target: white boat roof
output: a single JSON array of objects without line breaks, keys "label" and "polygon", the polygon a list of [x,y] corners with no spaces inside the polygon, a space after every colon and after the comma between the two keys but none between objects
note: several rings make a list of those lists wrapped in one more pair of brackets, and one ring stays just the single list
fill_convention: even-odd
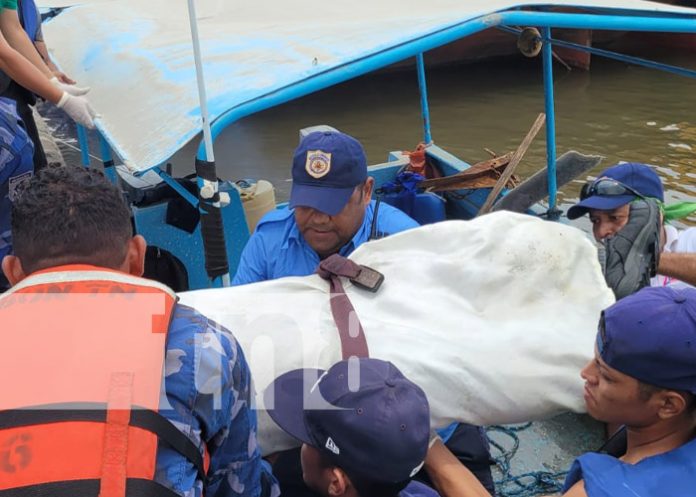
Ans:
[{"label": "white boat roof", "polygon": [[[448,42],[446,34],[472,25],[472,32],[501,23],[500,14],[526,7],[545,9],[562,6],[589,9],[591,13],[692,19],[696,33],[696,10],[639,0],[516,1],[501,0],[336,0],[321,3],[314,0],[258,0],[237,3],[227,0],[197,0],[196,4],[211,123],[230,111],[238,118],[346,80]],[[115,151],[133,172],[147,170],[163,163],[201,132],[201,117],[186,0],[36,0],[40,7],[62,7],[73,5],[45,25],[44,32],[58,64],[81,84],[93,87],[88,97],[99,114],[98,127]]]}]

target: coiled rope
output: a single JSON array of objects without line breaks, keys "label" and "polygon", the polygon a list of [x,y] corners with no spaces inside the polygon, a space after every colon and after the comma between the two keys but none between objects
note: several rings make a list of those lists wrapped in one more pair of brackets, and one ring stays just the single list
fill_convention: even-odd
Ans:
[{"label": "coiled rope", "polygon": [[511,463],[519,449],[520,443],[518,433],[529,428],[533,423],[528,423],[523,425],[511,426],[491,426],[486,429],[489,434],[493,432],[501,433],[511,439],[513,448],[507,449],[500,443],[488,436],[491,446],[500,454],[493,458],[502,477],[495,483],[497,497],[534,497],[543,495],[556,494],[561,492],[567,472],[534,471],[516,475],[512,475]]}]

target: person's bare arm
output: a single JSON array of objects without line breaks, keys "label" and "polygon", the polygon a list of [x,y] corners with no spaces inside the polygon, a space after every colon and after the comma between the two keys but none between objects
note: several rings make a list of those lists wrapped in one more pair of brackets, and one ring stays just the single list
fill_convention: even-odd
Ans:
[{"label": "person's bare arm", "polygon": [[664,252],[660,255],[660,259],[657,272],[661,275],[674,278],[690,285],[696,286],[696,253],[674,253]]},{"label": "person's bare arm", "polygon": [[[425,461],[425,469],[439,494],[443,497],[491,497],[490,493],[483,486],[470,470],[463,465],[440,440],[437,440],[428,451]],[[583,481],[580,481],[561,497],[588,497],[585,491]]]},{"label": "person's bare arm", "polygon": [[[8,44],[4,37],[0,35],[0,68],[13,80],[22,86],[41,96],[52,103],[57,104],[63,96],[63,92],[51,83],[47,77],[18,52]],[[0,16],[4,15],[4,9]]]},{"label": "person's bare arm", "polygon": [[54,76],[57,77],[60,82],[71,85],[73,85],[77,82],[73,80],[58,68],[52,61],[49,55],[48,50],[46,44],[43,40],[35,40],[34,44],[37,50]]},{"label": "person's bare arm", "polygon": [[425,469],[433,483],[436,489],[442,497],[491,497],[490,493],[483,486],[478,480],[446,447],[441,440],[437,440],[428,451],[425,461]]},{"label": "person's bare arm", "polygon": [[[89,128],[94,128],[94,118],[96,114],[84,97],[71,95],[55,85],[33,65],[18,52],[10,46],[0,32],[0,67],[12,80],[27,89],[62,108],[76,122]],[[84,88],[77,90],[84,92]]]},{"label": "person's bare arm", "polygon": [[27,60],[33,64],[44,76],[45,78],[50,80],[53,76],[52,72],[44,62],[26,33],[20,23],[17,11],[5,8],[0,11],[0,29],[8,44],[23,56]]}]

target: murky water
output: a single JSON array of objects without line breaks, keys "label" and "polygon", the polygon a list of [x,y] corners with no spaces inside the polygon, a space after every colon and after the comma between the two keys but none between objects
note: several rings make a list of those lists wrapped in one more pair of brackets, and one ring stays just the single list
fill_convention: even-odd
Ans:
[{"label": "murky water", "polygon": [[[590,73],[577,70],[569,72],[556,65],[555,78],[558,155],[570,149],[606,156],[602,168],[621,160],[656,164],[667,188],[667,200],[696,200],[696,80],[595,57]],[[355,136],[364,144],[371,164],[384,161],[389,150],[413,149],[422,138],[421,117],[415,69],[360,78],[242,120],[223,133],[215,144],[219,176],[225,179],[252,177],[269,179],[276,185],[280,201],[288,198],[291,156],[301,127],[318,124],[329,124]],[[433,70],[428,75],[432,128],[435,141],[450,152],[471,163],[489,158],[484,147],[501,154],[517,147],[538,114],[544,111],[542,74],[539,59],[525,59],[520,56]],[[543,129],[530,148],[518,170],[520,176],[527,177],[545,164],[545,141]],[[176,174],[192,173],[195,146],[191,145],[173,158]],[[696,68],[695,54],[662,53],[651,56],[672,64]],[[575,181],[560,190],[561,204],[576,201],[582,181]]]}]

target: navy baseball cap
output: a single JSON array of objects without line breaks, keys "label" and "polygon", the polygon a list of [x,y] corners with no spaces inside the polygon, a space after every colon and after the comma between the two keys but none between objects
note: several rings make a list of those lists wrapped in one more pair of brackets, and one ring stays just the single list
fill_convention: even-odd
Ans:
[{"label": "navy baseball cap", "polygon": [[[630,188],[644,197],[655,198],[664,202],[664,192],[662,183],[659,177],[649,165],[638,163],[622,163],[608,168],[601,172],[593,184],[605,178],[612,179]],[[583,199],[568,210],[567,215],[568,219],[576,219],[587,213],[589,209],[613,210],[629,203],[637,197],[633,194],[619,195],[600,195],[596,194]]]},{"label": "navy baseball cap", "polygon": [[316,131],[304,137],[295,151],[292,169],[292,186],[289,205],[292,209],[298,206],[313,208],[331,216],[337,215],[344,208],[356,186],[367,180],[367,159],[363,148],[357,140],[350,136],[337,131]]},{"label": "navy baseball cap", "polygon": [[407,379],[392,363],[376,359],[355,358],[337,363],[327,371],[300,369],[281,375],[264,393],[265,404],[272,419],[286,432],[295,438],[321,451],[339,467],[352,474],[383,483],[400,483],[414,476],[422,466],[428,449],[430,423],[429,404],[422,389]]},{"label": "navy baseball cap", "polygon": [[675,289],[671,287],[647,287],[636,293],[622,299],[604,311],[597,339],[597,345],[601,358],[611,367],[642,382],[659,387],[696,393],[696,288]]}]

